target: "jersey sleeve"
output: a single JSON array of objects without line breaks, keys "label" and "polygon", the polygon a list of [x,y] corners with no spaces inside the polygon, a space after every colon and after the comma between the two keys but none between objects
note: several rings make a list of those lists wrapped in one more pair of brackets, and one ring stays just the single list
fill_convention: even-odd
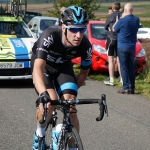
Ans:
[{"label": "jersey sleeve", "polygon": [[81,64],[80,68],[83,70],[86,70],[90,68],[92,61],[92,48],[91,44],[87,38],[85,36],[84,41],[82,45],[82,53],[81,60]]},{"label": "jersey sleeve", "polygon": [[47,58],[48,51],[53,44],[54,43],[53,28],[50,27],[45,30],[43,32],[39,38],[37,42],[36,54],[36,58],[40,58],[45,60],[46,62]]}]

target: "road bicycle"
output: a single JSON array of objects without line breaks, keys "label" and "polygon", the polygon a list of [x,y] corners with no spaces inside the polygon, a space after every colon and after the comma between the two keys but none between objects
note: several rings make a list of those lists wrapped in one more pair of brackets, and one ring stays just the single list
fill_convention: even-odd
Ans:
[{"label": "road bicycle", "polygon": [[15,18],[18,18],[20,16],[22,18],[24,18],[27,10],[27,0],[11,0],[10,5],[10,10],[11,14],[13,14]]},{"label": "road bicycle", "polygon": [[[50,140],[50,142],[46,144],[45,150],[55,150],[53,143],[52,128],[56,127],[57,123],[57,110],[59,110],[63,113],[63,117],[62,126],[60,132],[60,134],[57,145],[57,150],[68,150],[68,144],[69,140],[71,140],[75,148],[76,146],[77,150],[84,150],[82,142],[80,136],[75,127],[71,124],[70,117],[70,113],[69,109],[73,106],[75,105],[86,104],[91,104],[98,103],[100,107],[99,110],[100,110],[100,114],[99,117],[96,118],[96,121],[101,121],[103,118],[105,113],[107,117],[108,115],[108,111],[106,101],[106,96],[107,95],[103,94],[101,95],[101,99],[76,99],[58,100],[48,100],[51,104],[52,105],[56,105],[56,109],[52,112],[52,116],[49,122],[46,127],[46,133],[45,138]],[[46,99],[45,102],[42,101],[40,97],[39,97],[37,101],[42,102],[43,102],[44,109],[44,112],[42,118],[39,122],[41,124],[45,122],[46,120],[47,101]],[[42,150],[42,139],[39,144],[38,150]],[[48,132],[48,127],[50,130],[50,136],[47,136]]]}]

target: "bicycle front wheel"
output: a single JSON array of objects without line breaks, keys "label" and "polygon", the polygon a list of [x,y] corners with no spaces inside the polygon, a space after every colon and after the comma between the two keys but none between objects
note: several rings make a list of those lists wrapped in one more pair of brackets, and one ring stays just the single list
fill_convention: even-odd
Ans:
[{"label": "bicycle front wheel", "polygon": [[84,150],[82,142],[79,134],[74,126],[70,126],[69,129],[69,133],[68,130],[65,134],[65,140],[63,146],[64,144],[64,150],[69,150],[69,147],[74,147],[78,149],[76,150]]}]

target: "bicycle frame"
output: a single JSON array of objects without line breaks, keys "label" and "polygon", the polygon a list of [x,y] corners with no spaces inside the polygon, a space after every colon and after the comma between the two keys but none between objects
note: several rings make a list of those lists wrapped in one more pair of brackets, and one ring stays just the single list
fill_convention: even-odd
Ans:
[{"label": "bicycle frame", "polygon": [[[42,124],[46,121],[46,117],[47,103],[50,102],[52,106],[53,105],[54,105],[58,106],[56,108],[60,110],[63,114],[63,125],[61,129],[60,135],[58,141],[58,149],[64,149],[65,145],[65,132],[69,132],[70,127],[74,127],[73,126],[70,121],[70,110],[69,112],[70,106],[81,104],[91,104],[98,103],[100,107],[99,110],[100,110],[100,114],[99,117],[96,118],[96,121],[100,121],[104,118],[104,112],[108,118],[108,113],[106,101],[106,96],[107,95],[103,94],[101,95],[101,99],[76,99],[58,100],[51,100],[44,97],[39,97],[36,102],[37,104],[42,103],[43,103],[44,107],[44,112],[42,118],[39,122],[41,124]],[[57,115],[56,111],[57,110],[53,111],[52,118],[48,124],[46,128],[47,129],[50,123],[51,125],[52,123],[52,127],[55,127],[57,122]],[[64,147],[61,147],[62,146]]]},{"label": "bicycle frame", "polygon": [[[61,106],[59,105],[52,113],[52,117],[51,119],[53,120],[50,120],[49,124],[52,124],[52,127],[55,127],[57,123],[57,114],[56,110],[60,110],[63,114],[63,121],[62,123],[63,125],[61,129],[60,135],[58,141],[58,148],[60,149],[62,145],[66,145],[64,144],[65,140],[65,132],[69,132],[69,126],[74,126],[71,124],[70,117],[70,110],[69,112],[70,106]],[[63,141],[60,140],[63,139]]]}]

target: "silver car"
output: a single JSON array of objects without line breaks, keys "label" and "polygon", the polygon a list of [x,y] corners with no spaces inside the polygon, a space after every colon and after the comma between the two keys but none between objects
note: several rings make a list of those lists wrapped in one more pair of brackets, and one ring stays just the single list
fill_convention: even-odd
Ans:
[{"label": "silver car", "polygon": [[54,17],[42,16],[37,16],[33,18],[29,21],[28,26],[35,37],[36,38],[37,38],[41,35],[44,30],[50,26],[56,25],[55,24],[57,20],[58,19]]}]

